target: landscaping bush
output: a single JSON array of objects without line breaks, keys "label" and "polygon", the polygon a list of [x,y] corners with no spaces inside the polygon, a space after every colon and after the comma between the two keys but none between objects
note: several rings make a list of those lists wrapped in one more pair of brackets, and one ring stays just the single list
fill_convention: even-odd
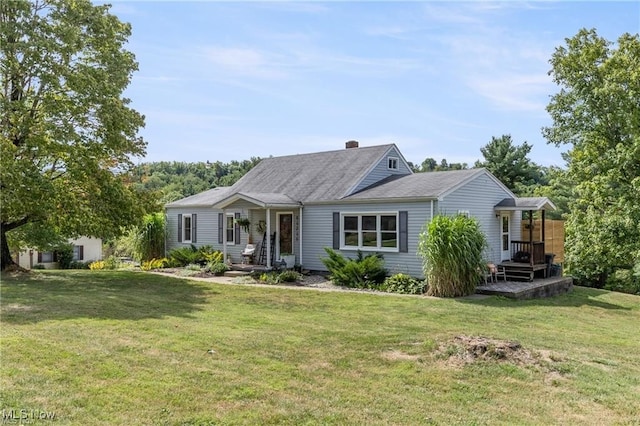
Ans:
[{"label": "landscaping bush", "polygon": [[69,265],[69,269],[74,269],[78,270],[79,269],[89,269],[90,262],[91,264],[92,262],[91,261],[87,262],[79,261],[72,261]]},{"label": "landscaping bush", "polygon": [[210,262],[215,263],[223,262],[223,253],[217,250],[215,250],[210,246],[203,246],[199,248],[192,244],[190,247],[184,247],[172,250],[168,253],[169,263],[169,267],[183,267],[189,264],[195,264],[204,265]]},{"label": "landscaping bush", "polygon": [[205,272],[209,272],[214,274],[215,275],[222,275],[227,271],[230,269],[228,265],[222,262],[208,262],[204,269]]},{"label": "landscaping bush", "polygon": [[166,229],[165,217],[163,213],[159,212],[145,215],[142,224],[134,230],[133,234],[135,258],[140,261],[147,261],[162,257],[165,249]]},{"label": "landscaping bush", "polygon": [[94,261],[89,264],[89,269],[92,270],[101,270],[105,269],[105,262],[103,261]]},{"label": "landscaping bush", "polygon": [[383,256],[380,254],[371,254],[364,256],[361,251],[357,251],[357,258],[353,259],[347,258],[330,248],[326,247],[325,250],[329,257],[321,260],[330,273],[331,280],[337,285],[355,288],[379,288],[386,276],[387,272],[384,266]]},{"label": "landscaping bush", "polygon": [[486,267],[486,263],[483,259],[483,252],[487,245],[485,237],[476,219],[462,215],[451,216],[438,215],[430,222],[425,230],[419,236],[418,252],[423,259],[423,270],[428,283],[428,290],[427,294],[440,297],[455,297],[468,295],[474,293],[476,285],[481,278],[481,273]]},{"label": "landscaping bush", "polygon": [[640,276],[634,273],[634,270],[628,269],[619,269],[610,275],[607,279],[604,288],[608,290],[631,294],[640,294]]},{"label": "landscaping bush", "polygon": [[302,275],[292,270],[289,270],[278,273],[279,272],[268,272],[262,273],[257,277],[258,281],[268,284],[279,284],[285,282],[294,282],[298,281],[302,279]]},{"label": "landscaping bush", "polygon": [[58,268],[63,269],[71,269],[70,265],[73,260],[73,246],[70,244],[62,244],[54,248],[57,255]]},{"label": "landscaping bush", "polygon": [[164,268],[168,265],[168,259],[164,258],[159,258],[161,259],[150,259],[152,260],[142,262],[140,266],[143,271],[147,271],[152,270]]},{"label": "landscaping bush", "polygon": [[427,288],[426,281],[416,279],[406,274],[400,273],[386,278],[381,287],[382,290],[392,293],[413,294],[423,294]]}]

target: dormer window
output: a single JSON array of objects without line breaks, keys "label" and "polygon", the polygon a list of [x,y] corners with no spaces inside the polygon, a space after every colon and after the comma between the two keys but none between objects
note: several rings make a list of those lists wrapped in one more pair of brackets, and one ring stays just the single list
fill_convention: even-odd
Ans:
[{"label": "dormer window", "polygon": [[394,157],[388,157],[388,169],[393,170],[398,170],[398,158]]}]

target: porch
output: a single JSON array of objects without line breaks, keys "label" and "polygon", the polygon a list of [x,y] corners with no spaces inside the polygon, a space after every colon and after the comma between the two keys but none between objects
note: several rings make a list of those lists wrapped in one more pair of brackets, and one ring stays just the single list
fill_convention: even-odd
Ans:
[{"label": "porch", "polygon": [[518,300],[550,297],[571,292],[573,289],[573,277],[551,277],[549,278],[536,278],[529,282],[513,281],[506,281],[490,282],[486,284],[479,285],[476,289],[476,294],[492,295],[496,295]]},{"label": "porch", "polygon": [[[550,278],[554,254],[546,252],[545,241],[545,211],[549,209],[556,209],[552,202],[545,197],[527,198],[505,199],[494,207],[497,213],[507,212],[528,212],[528,223],[523,224],[528,231],[528,240],[508,240],[511,231],[509,222],[505,223],[503,218],[502,247],[503,253],[508,251],[509,259],[502,261],[498,266],[505,270],[506,280],[521,280],[533,282],[535,277],[544,278]],[[542,225],[541,234],[542,241],[534,241],[534,213],[539,213]]]}]

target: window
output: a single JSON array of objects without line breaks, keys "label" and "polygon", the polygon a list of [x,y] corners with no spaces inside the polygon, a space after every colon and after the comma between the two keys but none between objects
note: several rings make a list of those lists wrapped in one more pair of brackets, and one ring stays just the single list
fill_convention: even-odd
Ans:
[{"label": "window", "polygon": [[388,169],[397,170],[398,168],[398,158],[394,157],[389,157],[388,160]]},{"label": "window", "polygon": [[38,263],[50,263],[55,262],[55,259],[54,252],[40,252],[38,258]]},{"label": "window", "polygon": [[226,240],[227,244],[234,244],[235,242],[235,230],[236,226],[235,225],[234,214],[227,214],[226,217]]},{"label": "window", "polygon": [[398,217],[397,213],[376,213],[356,214],[348,213],[342,215],[342,244],[343,248],[348,248],[370,250],[383,250],[396,251],[398,248]]},{"label": "window", "polygon": [[186,214],[182,216],[182,242],[189,243],[192,241],[192,217],[190,214]]},{"label": "window", "polygon": [[74,245],[73,248],[73,261],[80,261],[84,260],[83,251],[83,246]]}]

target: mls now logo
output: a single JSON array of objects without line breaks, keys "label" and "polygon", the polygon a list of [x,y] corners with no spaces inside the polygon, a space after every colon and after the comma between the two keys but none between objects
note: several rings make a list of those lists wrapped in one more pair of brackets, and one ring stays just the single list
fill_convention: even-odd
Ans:
[{"label": "mls now logo", "polygon": [[11,420],[19,421],[42,420],[55,420],[55,412],[51,412],[40,410],[16,409],[2,409],[2,417],[1,417],[3,421],[13,421]]}]

